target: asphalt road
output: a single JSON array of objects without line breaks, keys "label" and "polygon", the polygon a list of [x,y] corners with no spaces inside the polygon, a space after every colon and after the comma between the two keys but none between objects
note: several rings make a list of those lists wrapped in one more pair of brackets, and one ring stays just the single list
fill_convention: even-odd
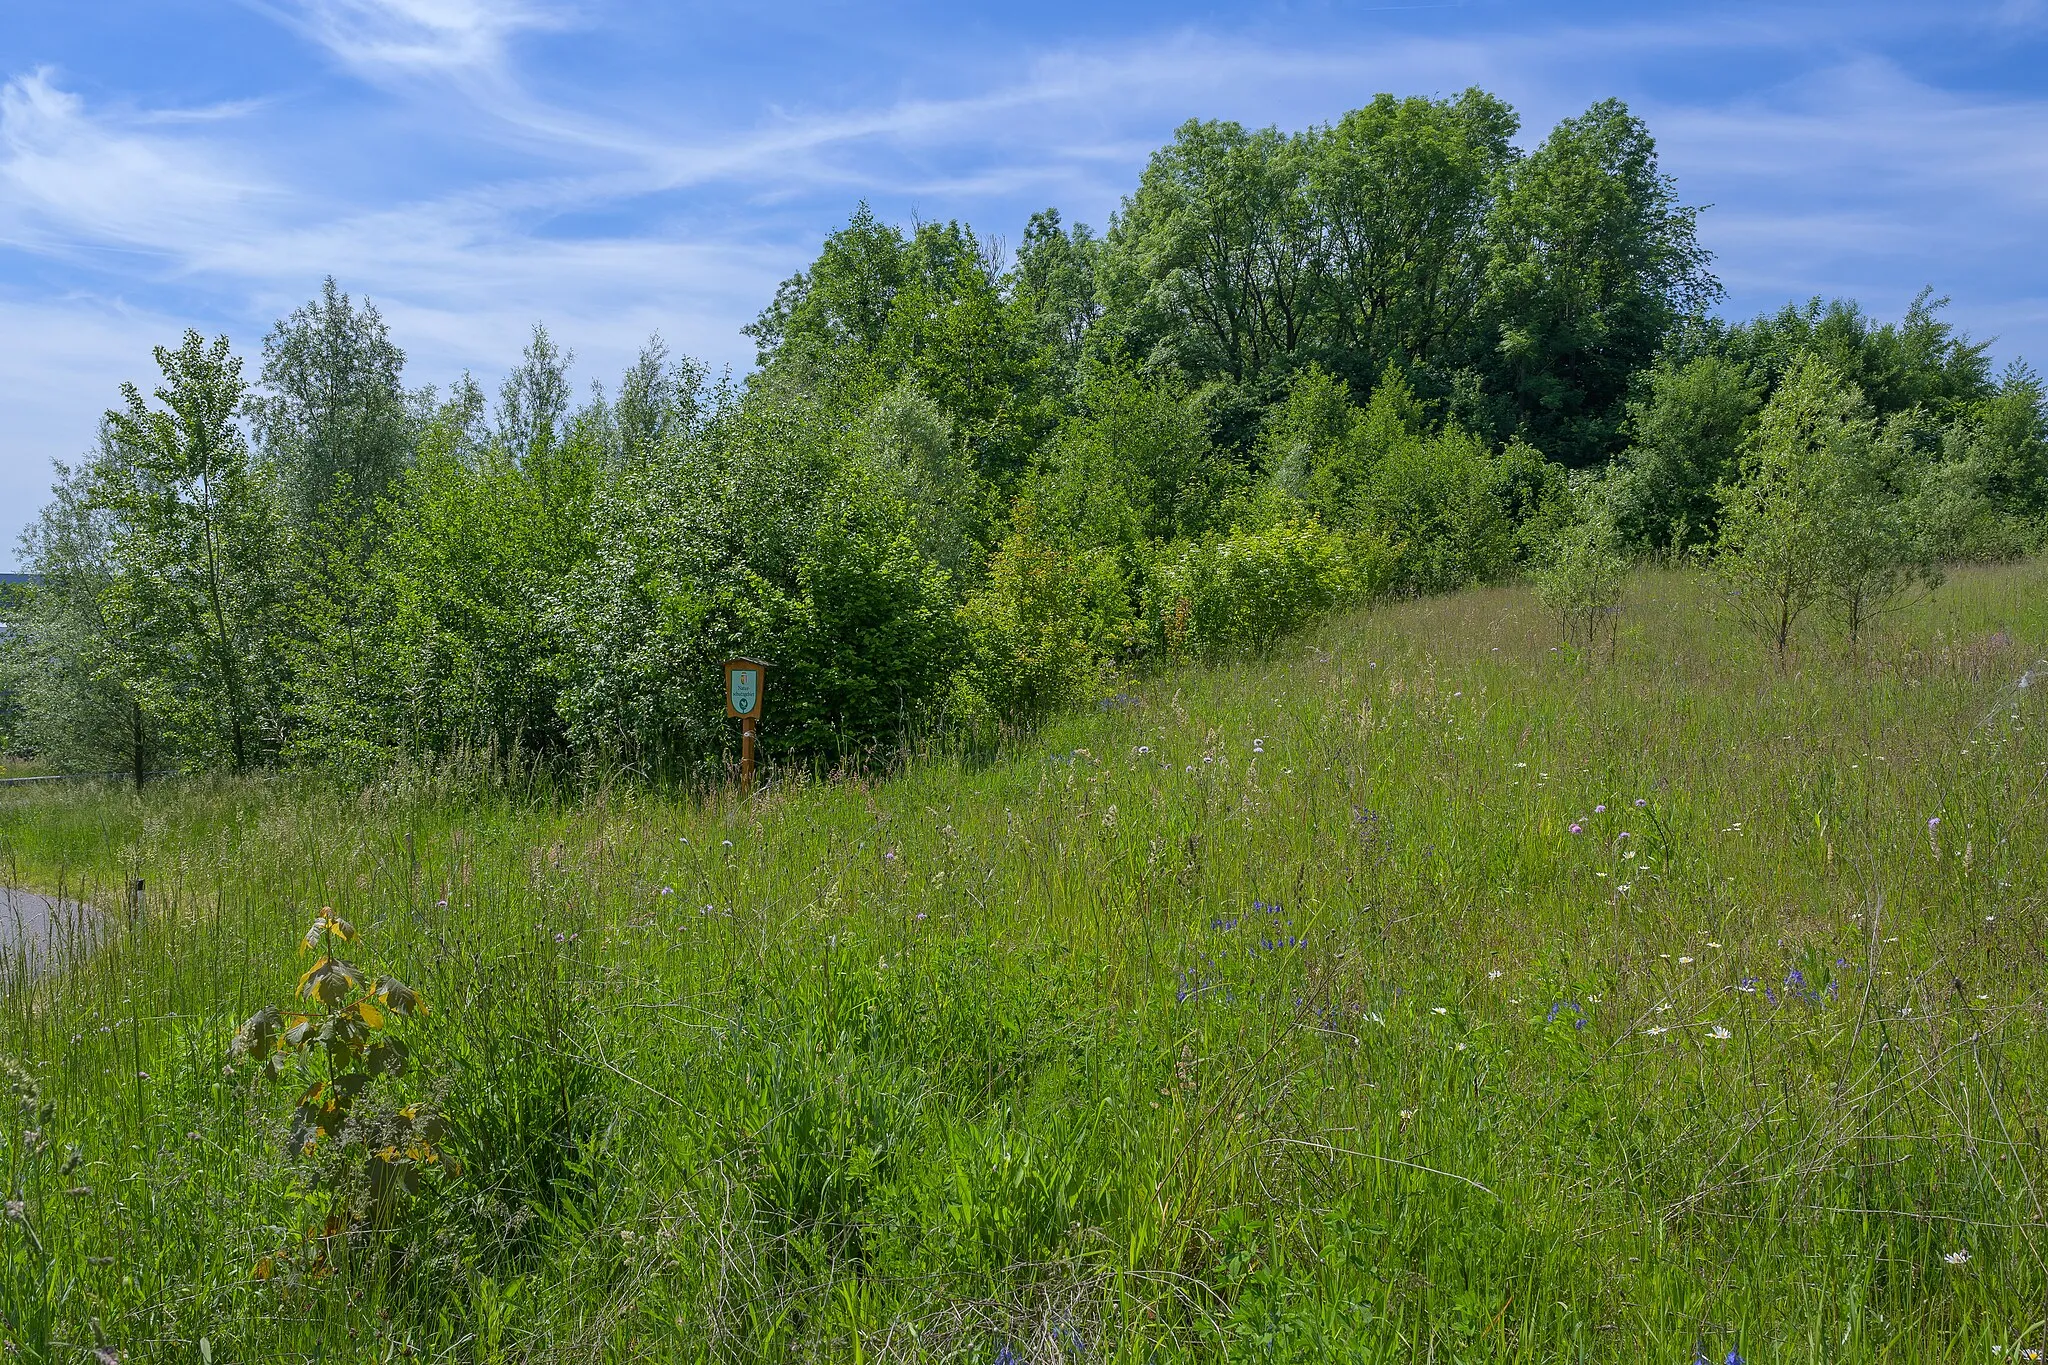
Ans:
[{"label": "asphalt road", "polygon": [[89,939],[99,926],[99,915],[89,907],[76,902],[59,900],[37,893],[0,886],[0,975],[25,967],[32,972],[43,969],[68,946],[78,945]]}]

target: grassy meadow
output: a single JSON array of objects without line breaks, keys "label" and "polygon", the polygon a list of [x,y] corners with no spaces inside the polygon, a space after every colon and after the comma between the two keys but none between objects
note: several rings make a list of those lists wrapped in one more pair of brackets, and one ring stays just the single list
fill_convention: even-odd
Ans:
[{"label": "grassy meadow", "polygon": [[[1635,579],[1614,657],[1577,657],[1524,589],[1482,590],[1343,617],[1260,662],[1159,677],[986,760],[932,754],[876,781],[774,781],[750,803],[615,789],[464,792],[422,777],[346,792],[307,779],[0,790],[0,879],[103,907],[105,942],[0,997],[7,1216],[0,1223],[0,1314],[9,1359],[176,1361],[1661,1361],[1998,1361],[2048,1345],[2044,921],[2048,923],[2048,564],[1959,571],[1852,657],[1813,638],[1782,667],[1683,572]],[[293,992],[308,922],[327,905],[361,930],[346,956],[417,987],[432,1013],[386,1024],[412,1044],[411,1073],[375,1084],[447,1115],[441,1169],[377,1231],[323,1239],[324,1188],[282,1149],[299,1082],[229,1060],[235,1027]]]}]

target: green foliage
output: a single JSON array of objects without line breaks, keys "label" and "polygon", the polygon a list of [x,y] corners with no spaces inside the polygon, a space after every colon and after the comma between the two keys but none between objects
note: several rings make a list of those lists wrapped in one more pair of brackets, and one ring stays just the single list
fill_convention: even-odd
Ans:
[{"label": "green foliage", "polygon": [[1078,396],[1079,412],[1062,426],[1026,484],[1022,497],[1032,505],[1038,528],[1083,547],[1113,546],[1128,548],[1143,540],[1202,534],[1216,526],[1230,500],[1245,484],[1244,470],[1213,450],[1197,403],[1182,388],[1126,365],[1103,363],[1087,367]]},{"label": "green foliage", "polygon": [[564,579],[593,554],[592,503],[606,456],[601,429],[587,415],[559,436],[546,399],[551,361],[540,336],[527,375],[510,380],[497,436],[482,431],[480,393],[460,388],[428,424],[417,459],[386,506],[376,553],[361,559],[343,551],[332,591],[308,602],[295,675],[296,752],[331,761],[374,766],[401,752],[439,757],[460,753],[560,752],[566,730],[558,705],[565,648],[554,605]]},{"label": "green foliage", "polygon": [[1609,502],[1597,492],[1579,496],[1579,515],[1570,520],[1543,549],[1531,573],[1531,582],[1539,602],[1558,617],[1565,640],[1577,648],[1594,651],[1604,642],[1611,655],[1617,647],[1620,608],[1630,564],[1622,553],[1622,538],[1613,523]]},{"label": "green foliage", "polygon": [[1194,386],[1214,378],[1240,384],[1267,377],[1307,341],[1316,305],[1316,224],[1302,190],[1307,162],[1303,140],[1271,128],[1251,133],[1234,122],[1190,120],[1177,129],[1173,143],[1155,153],[1106,236],[1099,277],[1114,343],[1123,354],[1152,365],[1177,368]]},{"label": "green foliage", "polygon": [[1396,366],[1444,376],[1469,362],[1476,347],[1484,348],[1483,309],[1490,252],[1488,214],[1498,179],[1517,157],[1510,142],[1520,122],[1506,104],[1475,87],[1448,101],[1378,95],[1367,105],[1308,135],[1306,190],[1328,243],[1320,297],[1326,313],[1318,340],[1326,362],[1361,393]]},{"label": "green foliage", "polygon": [[382,318],[333,282],[270,332],[258,392],[244,403],[234,357],[189,338],[157,414],[136,399],[63,486],[26,548],[50,584],[0,659],[7,720],[48,761],[90,768],[318,763],[371,779],[396,768],[716,779],[734,741],[716,695],[723,656],[765,654],[776,672],[762,741],[771,760],[836,769],[900,752],[911,734],[1012,732],[1170,659],[1256,653],[1343,599],[1509,581],[1576,539],[1564,471],[1618,456],[1598,495],[1624,547],[1679,554],[1722,540],[1720,489],[1737,487],[1759,407],[1819,355],[1867,391],[1869,428],[1825,479],[1840,513],[1812,591],[1853,639],[1944,561],[2020,556],[2048,534],[2048,403],[2023,366],[1992,385],[1982,345],[1956,333],[1925,294],[1896,325],[1818,301],[1732,328],[1701,315],[1718,288],[1646,126],[1609,100],[1520,153],[1515,111],[1476,88],[1447,99],[1377,97],[1331,124],[1296,132],[1190,120],[1155,154],[1103,238],[1048,209],[1031,217],[1014,258],[959,221],[888,225],[863,204],[755,320],[759,369],[733,385],[650,340],[616,386],[577,404],[569,357],[540,326],[491,405],[472,381],[409,393]]},{"label": "green foliage", "polygon": [[[0,844],[14,881],[113,906],[131,875],[152,889],[138,929],[63,948],[56,972],[10,982],[0,1048],[0,1330],[25,1359],[403,1360],[847,1360],[912,1349],[933,1360],[1566,1359],[2010,1360],[2037,1341],[2047,1050],[2038,948],[2048,877],[2034,795],[2047,754],[2039,688],[2015,685],[2048,650],[2043,565],[1959,567],[1940,595],[1911,597],[1851,662],[1819,654],[1781,672],[1691,571],[1633,576],[1621,653],[1593,679],[1559,656],[1554,615],[1515,586],[1395,603],[1329,620],[1298,649],[1143,679],[993,754],[935,755],[866,781],[773,784],[748,801],[607,786],[579,800],[439,799],[390,780],[368,790],[286,775],[115,791],[68,784],[0,791]],[[380,905],[381,967],[431,996],[435,1012],[400,1025],[416,1052],[395,1102],[431,1095],[446,1155],[390,1228],[311,1275],[278,1249],[324,1227],[328,1200],[278,1143],[301,1090],[221,1074],[220,1039],[301,970],[291,905],[313,885],[353,886]]]},{"label": "green foliage", "polygon": [[[287,1268],[301,1274],[325,1274],[365,1236],[393,1228],[406,1198],[419,1192],[423,1174],[436,1173],[443,1161],[436,1147],[445,1125],[432,1108],[394,1093],[394,1082],[411,1068],[411,1049],[389,1026],[428,1013],[425,1000],[391,975],[374,975],[340,958],[340,949],[358,938],[354,926],[324,908],[303,937],[301,951],[317,955],[298,981],[292,1011],[266,1005],[236,1031],[230,1049],[234,1060],[255,1064],[264,1078],[311,1082],[300,1095],[284,1136],[284,1153],[320,1202],[317,1228],[308,1229],[303,1256],[286,1249]],[[276,1257],[259,1260],[254,1277],[268,1280],[280,1270]]]},{"label": "green foliage", "polygon": [[1520,567],[1525,549],[1517,524],[1563,491],[1562,472],[1525,447],[1513,445],[1496,455],[1477,437],[1453,425],[1432,436],[1397,442],[1379,459],[1361,502],[1365,525],[1392,545],[1397,558],[1396,583],[1410,591],[1435,592],[1508,578]]},{"label": "green foliage", "polygon": [[1720,509],[1716,489],[1736,476],[1742,445],[1754,423],[1760,399],[1739,365],[1719,355],[1707,353],[1680,364],[1667,356],[1644,377],[1647,393],[1628,402],[1630,444],[1618,455],[1608,490],[1617,530],[1628,544],[1675,554],[1713,542]]},{"label": "green foliage", "polygon": [[721,660],[743,652],[769,662],[772,694],[759,734],[768,752],[806,761],[849,759],[893,742],[907,723],[942,706],[960,649],[956,583],[944,560],[971,572],[980,525],[978,482],[952,452],[944,423],[911,388],[884,398],[848,442],[814,406],[727,394],[697,431],[671,441],[604,481],[594,505],[591,560],[565,584],[560,618],[566,641],[561,713],[577,749],[648,772],[683,772],[714,758],[731,742],[719,697]]},{"label": "green foliage", "polygon": [[1880,420],[1921,406],[1943,421],[1956,417],[1991,394],[1987,343],[1970,341],[1937,316],[1948,300],[1932,298],[1932,289],[1923,289],[1899,323],[1878,323],[1851,300],[1823,301],[1816,296],[1803,305],[1788,304],[1776,314],[1761,317],[1712,337],[1708,342],[1773,388],[1786,379],[1806,355],[1818,356],[1862,394]]},{"label": "green foliage", "polygon": [[[35,567],[42,581],[23,611],[10,611],[9,629],[0,652],[0,682],[15,699],[18,712],[11,738],[60,771],[99,772],[156,766],[163,758],[160,729],[142,714],[128,681],[137,675],[133,646],[112,631],[107,612],[116,571],[112,544],[118,524],[108,510],[94,504],[90,466],[74,468],[59,463],[51,498],[22,537],[23,558]],[[109,437],[102,429],[103,459]]]},{"label": "green foliage", "polygon": [[[1325,525],[1344,525],[1352,519],[1358,498],[1371,475],[1374,454],[1383,451],[1391,441],[1369,442],[1360,413],[1351,403],[1344,383],[1313,364],[1296,375],[1284,400],[1268,413],[1260,442],[1261,462],[1276,489],[1317,516]],[[1387,404],[1408,396],[1409,390],[1392,371],[1374,391],[1375,417],[1384,418]],[[1401,419],[1399,435],[1406,436],[1410,423]]]},{"label": "green foliage", "polygon": [[133,384],[123,386],[124,408],[109,412],[100,456],[83,468],[86,505],[104,515],[106,581],[97,608],[119,651],[104,659],[121,686],[170,736],[173,749],[202,763],[226,758],[238,771],[276,751],[282,738],[284,673],[278,651],[282,528],[267,469],[254,463],[236,421],[244,399],[240,362],[223,336],[209,344],[189,330],[177,351],[156,347],[155,358],[164,376],[152,408]]},{"label": "green foliage", "polygon": [[1809,356],[1796,363],[1765,408],[1748,443],[1741,483],[1723,486],[1720,569],[1739,611],[1763,632],[1782,658],[1798,619],[1817,602],[1829,607],[1853,647],[1873,618],[1891,607],[1910,585],[1939,581],[1923,522],[1929,519],[1919,499],[1927,473],[1915,466],[1910,423],[1893,422],[1881,433],[1860,393],[1824,360]]},{"label": "green foliage", "polygon": [[[1055,422],[1065,382],[1059,358],[1069,348],[1058,333],[1067,324],[1044,322],[1041,309],[1078,308],[1073,264],[1057,270],[1047,261],[1039,291],[1007,298],[992,254],[971,230],[956,222],[920,224],[910,236],[879,222],[863,204],[846,227],[828,237],[814,266],[782,283],[771,306],[747,330],[758,343],[763,388],[795,390],[840,411],[857,411],[912,379],[947,415],[980,474],[1007,488],[1021,476],[1031,451]],[[1085,259],[1089,248],[1065,240],[1061,254]],[[1049,287],[1067,299],[1063,306],[1043,291]]]},{"label": "green foliage", "polygon": [[985,580],[961,605],[959,616],[966,643],[966,661],[956,683],[954,714],[974,726],[1031,726],[1106,689],[1119,663],[1129,659],[1137,644],[1137,615],[1127,574],[1114,548],[1075,546],[1045,539],[1030,525],[1006,538],[991,560]]},{"label": "green foliage", "polygon": [[402,382],[404,353],[391,342],[381,316],[367,299],[358,309],[330,276],[323,282],[321,297],[277,323],[263,341],[264,361],[257,395],[248,403],[260,452],[273,471],[296,524],[307,529],[322,524],[325,504],[338,495],[351,502],[348,513],[360,517],[385,491],[411,461],[414,445],[414,415]]},{"label": "green foliage", "polygon": [[1698,210],[1681,206],[1672,179],[1659,170],[1653,137],[1619,100],[1607,100],[1560,124],[1533,154],[1511,165],[1491,224],[1490,305],[1499,321],[1498,383],[1515,405],[1521,434],[1551,458],[1576,468],[1610,454],[1621,425],[1631,377],[1654,357],[1667,333],[1681,316],[1702,310],[1719,293],[1694,232]]},{"label": "green foliage", "polygon": [[1738,611],[1784,656],[1797,621],[1824,593],[1830,547],[1829,518],[1836,512],[1844,472],[1868,465],[1868,451],[1875,438],[1874,424],[1860,395],[1823,361],[1809,358],[1796,363],[1765,408],[1745,448],[1740,481],[1723,485],[1718,567]]},{"label": "green foliage", "polygon": [[1147,566],[1145,589],[1147,623],[1158,646],[1170,661],[1213,660],[1268,653],[1284,637],[1344,605],[1383,594],[1392,584],[1396,555],[1384,542],[1367,536],[1351,540],[1312,521],[1286,523],[1202,540],[1178,542]]}]

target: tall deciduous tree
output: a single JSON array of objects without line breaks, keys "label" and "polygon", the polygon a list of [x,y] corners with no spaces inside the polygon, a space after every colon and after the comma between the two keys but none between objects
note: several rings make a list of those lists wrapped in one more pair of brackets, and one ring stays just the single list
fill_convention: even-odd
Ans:
[{"label": "tall deciduous tree", "polygon": [[260,452],[274,467],[295,520],[302,529],[319,523],[337,493],[348,499],[350,515],[358,515],[389,487],[411,458],[415,423],[402,381],[404,354],[390,339],[382,317],[367,299],[357,307],[330,276],[324,281],[321,296],[277,323],[263,341],[264,359],[257,392],[249,404]]},{"label": "tall deciduous tree", "polygon": [[103,457],[93,464],[88,501],[109,516],[111,581],[104,596],[108,627],[126,643],[125,684],[195,757],[224,750],[238,770],[274,751],[281,728],[277,648],[281,526],[275,497],[235,421],[245,398],[240,361],[223,335],[210,344],[190,330],[177,350],[157,347],[154,354],[163,375],[152,406],[132,383],[123,386],[124,406],[107,414],[109,437]]},{"label": "tall deciduous tree", "polygon": [[1667,358],[1647,374],[1644,394],[1628,402],[1629,444],[1620,454],[1607,487],[1616,530],[1625,541],[1663,551],[1712,543],[1720,506],[1715,490],[1736,475],[1743,443],[1754,422],[1760,399],[1741,366],[1722,356],[1708,353],[1681,364]]},{"label": "tall deciduous tree", "polygon": [[1510,167],[1491,222],[1490,292],[1498,338],[1495,384],[1513,400],[1523,434],[1549,457],[1580,467],[1611,454],[1620,431],[1630,377],[1653,360],[1671,327],[1681,316],[1704,308],[1719,292],[1695,232],[1696,209],[1680,205],[1672,179],[1660,171],[1653,136],[1621,102],[1609,99],[1558,125],[1538,150]]},{"label": "tall deciduous tree", "polygon": [[1488,255],[1486,228],[1494,188],[1515,154],[1509,142],[1519,124],[1515,113],[1499,99],[1473,88],[1451,102],[1383,95],[1305,139],[1306,189],[1320,245],[1317,353],[1325,365],[1364,393],[1389,366],[1450,371],[1466,363],[1475,344]]},{"label": "tall deciduous tree", "polygon": [[35,589],[9,621],[0,663],[6,675],[0,682],[16,696],[19,731],[12,737],[52,764],[70,771],[145,770],[157,763],[156,728],[133,688],[137,672],[128,656],[131,643],[115,630],[107,612],[117,568],[114,558],[115,521],[107,510],[94,504],[91,494],[97,466],[112,458],[110,435],[103,424],[99,449],[76,467],[58,462],[51,498],[21,539],[21,559],[39,579]]},{"label": "tall deciduous tree", "polygon": [[1135,360],[1176,365],[1195,385],[1215,378],[1243,386],[1265,378],[1300,347],[1313,324],[1320,245],[1303,185],[1307,164],[1302,141],[1271,128],[1252,132],[1233,122],[1188,121],[1177,130],[1173,143],[1154,154],[1106,238],[1101,285],[1116,321],[1119,345]]}]

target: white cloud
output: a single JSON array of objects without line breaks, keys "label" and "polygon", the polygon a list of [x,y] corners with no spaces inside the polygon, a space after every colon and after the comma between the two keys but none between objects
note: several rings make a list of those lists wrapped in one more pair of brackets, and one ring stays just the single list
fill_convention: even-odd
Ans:
[{"label": "white cloud", "polygon": [[181,245],[237,232],[250,217],[282,203],[281,192],[233,160],[219,144],[146,132],[89,115],[79,97],[56,86],[52,72],[41,68],[0,86],[0,221],[0,243],[62,254],[110,246],[176,254]]},{"label": "white cloud", "polygon": [[414,74],[488,70],[503,64],[509,39],[520,32],[563,27],[570,17],[560,10],[509,0],[283,0],[263,7],[325,47],[344,63],[365,72]]}]

